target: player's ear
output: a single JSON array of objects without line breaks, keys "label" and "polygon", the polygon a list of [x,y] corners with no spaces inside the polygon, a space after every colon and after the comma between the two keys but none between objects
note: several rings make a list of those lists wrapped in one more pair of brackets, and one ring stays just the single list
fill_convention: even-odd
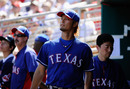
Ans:
[{"label": "player's ear", "polygon": [[14,46],[10,46],[9,51],[10,49],[10,51],[14,49]]},{"label": "player's ear", "polygon": [[99,48],[100,48],[97,44],[96,47],[99,53]]},{"label": "player's ear", "polygon": [[24,41],[27,41],[28,39],[28,37],[25,37]]},{"label": "player's ear", "polygon": [[74,20],[73,25],[74,28],[78,26],[78,22],[75,22]]}]

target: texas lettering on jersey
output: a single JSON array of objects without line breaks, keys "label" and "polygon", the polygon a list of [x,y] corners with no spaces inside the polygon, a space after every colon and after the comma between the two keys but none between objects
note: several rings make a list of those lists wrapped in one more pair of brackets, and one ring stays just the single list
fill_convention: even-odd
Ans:
[{"label": "texas lettering on jersey", "polygon": [[[65,59],[61,60],[61,58],[62,54],[60,53],[58,53],[54,55],[50,55],[49,57],[51,61],[52,64],[64,62],[65,63],[67,63],[75,65],[78,67],[82,66],[81,65],[82,60],[83,61],[82,59],[77,60],[77,56],[73,56],[73,58],[71,60],[70,57],[71,56],[73,55],[65,53],[64,57],[65,55]],[[56,59],[55,61],[53,60]],[[55,57],[55,58],[54,59],[54,57]]]},{"label": "texas lettering on jersey", "polygon": [[15,66],[13,66],[12,74],[13,73],[14,73],[18,75],[20,70],[19,66],[18,68]]},{"label": "texas lettering on jersey", "polygon": [[113,89],[114,87],[115,82],[111,82],[113,81],[106,79],[108,78],[95,78],[97,79],[93,79],[92,84],[93,87],[99,86],[97,87],[104,87],[102,86],[107,87],[108,87]]}]

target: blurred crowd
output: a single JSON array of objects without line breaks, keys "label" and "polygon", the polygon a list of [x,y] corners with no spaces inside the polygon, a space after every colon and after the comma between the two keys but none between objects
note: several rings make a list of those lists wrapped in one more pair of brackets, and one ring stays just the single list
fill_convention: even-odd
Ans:
[{"label": "blurred crowd", "polygon": [[[81,6],[85,4],[79,4],[80,3],[84,3],[84,1],[86,6],[86,4],[97,3],[97,0],[0,0],[0,20],[9,19],[18,18],[16,17],[25,16],[29,16],[37,13],[41,13],[51,11],[57,11],[65,9],[72,8],[74,6]],[[46,26],[50,27],[51,26],[56,27],[58,24],[58,20],[53,18],[55,18],[58,16],[55,14],[46,14],[48,15],[44,15],[31,18],[31,23],[28,23],[30,19],[24,19],[9,21],[3,22],[1,26],[8,26],[6,27],[1,27],[0,30],[0,36],[4,36],[5,35],[10,34],[10,27],[12,28],[17,26],[19,26],[15,24],[23,23],[25,24],[21,24],[25,26],[33,33],[31,34],[35,33],[36,30],[41,30],[42,27],[42,30],[47,30],[48,28],[43,29],[43,25],[44,27]],[[79,28],[83,29],[78,33],[82,33],[78,36],[82,37],[92,35],[97,33],[96,30],[97,30],[96,22],[90,21],[84,21],[86,22],[81,23],[79,27]],[[52,33],[53,31],[52,37],[53,39],[59,37],[58,33],[59,34],[60,34],[59,29],[55,28],[51,29]],[[87,11],[93,10],[93,8],[87,8],[81,11],[81,19],[84,19],[84,12]],[[88,20],[90,18],[95,17],[95,15],[101,16],[101,13],[97,14],[98,13],[91,14],[92,15],[88,14],[87,15]],[[98,22],[99,24],[100,26],[100,22]],[[88,29],[87,30],[87,31],[84,30]],[[98,28],[100,28],[99,26]],[[9,26],[10,25],[12,26]]]},{"label": "blurred crowd", "polygon": [[19,16],[23,16],[30,15],[36,13],[40,13],[48,11],[53,11],[57,10],[66,9],[70,7],[70,5],[75,4],[73,3],[78,3],[83,1],[87,1],[85,0],[0,0],[0,19],[11,18],[17,17]]}]

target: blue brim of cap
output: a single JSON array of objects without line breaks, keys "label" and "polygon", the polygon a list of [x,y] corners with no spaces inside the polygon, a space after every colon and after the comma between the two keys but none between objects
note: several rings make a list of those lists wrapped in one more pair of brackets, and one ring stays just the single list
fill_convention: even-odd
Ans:
[{"label": "blue brim of cap", "polygon": [[64,15],[68,18],[72,20],[73,19],[64,12],[62,11],[60,12],[59,13],[58,11],[57,16],[62,17],[62,15]]}]

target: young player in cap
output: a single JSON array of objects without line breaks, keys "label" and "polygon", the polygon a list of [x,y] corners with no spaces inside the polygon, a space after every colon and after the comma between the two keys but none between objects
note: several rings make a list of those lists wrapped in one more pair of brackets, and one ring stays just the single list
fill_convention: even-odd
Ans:
[{"label": "young player in cap", "polygon": [[0,36],[0,42],[1,40],[0,47],[0,51],[2,51],[4,59],[0,60],[0,80],[1,88],[4,89],[10,89],[11,78],[12,70],[13,63],[15,58],[13,54],[12,53],[15,47],[14,40],[12,36],[10,35],[5,36],[7,37]]},{"label": "young player in cap", "polygon": [[123,72],[119,64],[118,64],[112,60],[109,59],[110,56],[113,50],[113,46],[114,40],[112,36],[108,34],[102,34],[98,36],[96,41],[97,47],[98,53],[99,51],[98,55],[93,58],[94,59],[94,63],[95,69],[93,72],[93,76],[92,89],[128,89],[128,85]]},{"label": "young player in cap", "polygon": [[28,46],[27,47],[27,43],[29,36],[29,31],[26,27],[22,26],[18,26],[20,27],[14,28],[11,30],[14,35],[15,44],[17,47],[19,51],[16,56],[16,57],[13,67],[11,82],[11,89],[30,89],[31,83],[35,70],[37,67],[36,56],[37,58],[35,51],[31,48]]},{"label": "young player in cap", "polygon": [[[39,63],[39,65],[34,75],[32,84],[31,89],[37,89],[37,88],[41,82],[44,75],[45,70],[47,69],[47,78],[46,85],[47,85],[49,89],[73,89],[90,89],[91,85],[92,75],[91,77],[92,73],[91,71],[94,69],[93,64],[92,56],[92,52],[90,48],[87,44],[80,41],[76,38],[75,37],[74,35],[77,31],[78,25],[80,18],[78,14],[73,10],[70,10],[66,11],[61,11],[56,14],[61,17],[60,25],[60,29],[62,32],[62,34],[60,38],[58,39],[46,42],[42,47],[38,55],[38,59],[37,60]],[[87,77],[85,77],[85,81],[83,81],[83,75],[84,71]]]}]

